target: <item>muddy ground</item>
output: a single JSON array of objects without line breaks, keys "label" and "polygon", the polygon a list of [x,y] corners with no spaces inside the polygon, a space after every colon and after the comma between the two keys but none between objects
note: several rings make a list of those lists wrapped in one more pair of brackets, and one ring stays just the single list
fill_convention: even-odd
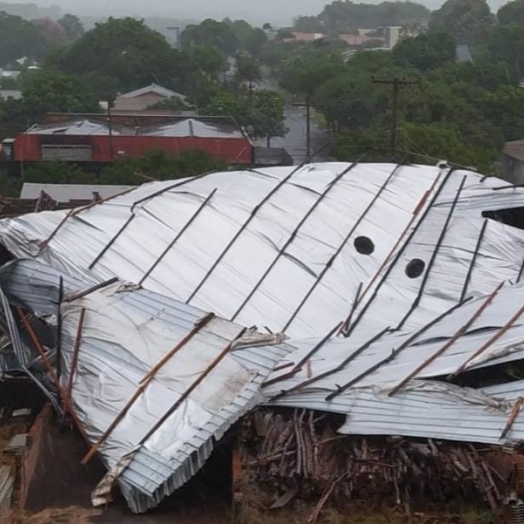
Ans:
[{"label": "muddy ground", "polygon": [[[228,473],[231,465],[231,455],[226,451],[218,450],[200,474],[158,508],[145,515],[134,515],[128,509],[124,500],[118,499],[106,508],[93,510],[90,503],[90,492],[106,472],[103,466],[95,458],[86,467],[79,464],[86,452],[86,445],[76,434],[55,424],[45,436],[44,449],[30,488],[26,511],[21,514],[12,514],[5,524],[162,524],[166,523],[185,524],[231,524],[231,516],[229,504],[231,495],[231,479]],[[401,508],[382,509],[350,504],[341,511],[325,507],[316,524],[489,524],[511,522],[504,517],[490,512],[465,511],[462,515],[445,514],[430,510],[407,517]],[[314,502],[311,506],[294,502],[288,508],[278,511],[247,512],[243,524],[308,524]]]},{"label": "muddy ground", "polygon": [[[159,524],[176,521],[177,524],[218,524],[229,523],[228,512],[228,499],[230,491],[230,479],[209,479],[212,470],[196,477],[188,486],[169,499],[162,506],[146,515],[136,516],[129,511],[124,500],[119,498],[106,508],[96,510],[92,508],[90,501],[90,493],[106,472],[100,461],[94,459],[84,467],[79,463],[87,451],[85,444],[77,435],[68,429],[53,425],[45,436],[45,446],[32,483],[30,487],[26,510],[23,515],[12,515],[9,524],[136,524]],[[214,457],[215,467],[217,462],[224,462],[229,457]]]}]

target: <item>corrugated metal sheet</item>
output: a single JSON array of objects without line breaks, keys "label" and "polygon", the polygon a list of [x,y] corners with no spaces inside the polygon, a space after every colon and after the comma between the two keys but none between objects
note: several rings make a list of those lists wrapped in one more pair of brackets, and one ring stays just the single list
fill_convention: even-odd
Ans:
[{"label": "corrugated metal sheet", "polygon": [[[97,441],[131,396],[146,372],[189,332],[203,315],[202,311],[169,298],[136,287],[117,284],[63,306],[64,386],[71,372],[72,353],[75,343],[80,307],[86,307],[87,313],[81,341],[72,397],[77,414],[92,441]],[[262,401],[261,383],[291,348],[287,346],[268,342],[279,338],[251,334],[243,346],[235,347],[179,410],[160,427],[157,433],[142,446],[118,478],[132,511],[142,512],[154,507],[166,496],[185,483],[204,465],[214,446],[235,421]],[[217,318],[204,327],[166,364],[126,416],[100,448],[101,457],[111,471],[122,458],[134,450],[142,437],[206,367],[239,333],[240,327]],[[57,290],[60,273],[35,261],[23,260],[14,262],[4,268],[1,277],[11,298],[21,301],[42,317],[56,313]],[[86,287],[77,279],[65,278],[64,285],[67,293]]]},{"label": "corrugated metal sheet", "polygon": [[[476,248],[484,222],[482,211],[524,206],[524,189],[498,190],[508,183],[465,171],[448,172],[435,167],[332,163],[307,166],[300,169],[289,167],[221,173],[181,181],[146,184],[136,191],[85,211],[66,222],[41,254],[37,248],[61,222],[66,213],[41,213],[0,222],[0,240],[19,257],[36,257],[71,274],[102,280],[115,276],[138,283],[169,248],[152,273],[141,283],[144,287],[247,325],[267,326],[273,332],[285,331],[293,337],[321,336],[349,314],[361,282],[367,290],[355,313],[357,333],[396,327],[412,308],[425,275],[410,279],[405,272],[411,260],[423,260],[428,271],[424,292],[405,324],[410,329],[424,324],[459,300],[469,274],[468,294],[488,294],[501,280],[516,281],[524,258],[524,232],[489,219],[477,254]],[[365,236],[372,242],[373,252],[366,255],[357,251],[355,240]],[[199,212],[201,204],[213,193],[209,203]],[[474,253],[476,257],[473,271],[469,271]],[[462,184],[455,208],[452,204]],[[444,232],[437,251],[435,245]]]},{"label": "corrugated metal sheet", "polygon": [[524,435],[524,420],[521,416],[516,420],[506,438],[501,441],[501,436],[512,411],[511,402],[497,401],[474,390],[441,383],[416,381],[404,390],[393,397],[388,397],[387,392],[379,387],[365,387],[353,389],[337,397],[332,402],[326,402],[326,393],[319,391],[304,392],[278,400],[274,404],[283,406],[314,409],[347,415],[346,423],[338,430],[341,434],[356,435],[397,435],[409,437],[441,439],[468,442],[480,442],[488,444],[504,444],[518,442]]}]

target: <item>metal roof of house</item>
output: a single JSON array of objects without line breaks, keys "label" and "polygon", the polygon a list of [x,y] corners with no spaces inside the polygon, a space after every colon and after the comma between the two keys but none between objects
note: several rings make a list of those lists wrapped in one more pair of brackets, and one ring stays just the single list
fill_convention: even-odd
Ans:
[{"label": "metal roof of house", "polygon": [[[214,443],[237,418],[257,404],[315,409],[347,416],[340,433],[366,435],[393,435],[506,445],[524,440],[524,418],[514,402],[522,395],[523,381],[500,380],[503,384],[462,388],[456,379],[524,358],[524,230],[502,223],[496,211],[524,207],[524,189],[468,171],[426,166],[333,163],[209,174],[185,180],[147,184],[131,192],[83,210],[66,219],[65,212],[48,212],[0,221],[0,241],[20,260],[2,269],[0,283],[7,298],[20,300],[40,317],[55,312],[58,278],[63,275],[67,291],[80,289],[116,276],[123,280],[63,306],[65,381],[69,375],[81,307],[87,311],[80,347],[79,365],[73,384],[73,402],[92,443],[103,434],[154,364],[180,341],[186,341],[99,449],[134,512],[148,510],[194,475],[210,454]],[[227,348],[243,327],[256,325],[273,333],[284,332],[291,338],[266,337],[252,331],[241,347]],[[189,388],[221,351],[225,352],[219,366],[185,397]],[[97,503],[107,502],[110,474],[92,495]],[[219,315],[202,327],[197,323],[207,311]],[[182,398],[182,405],[164,421],[162,415]],[[149,429],[158,425],[158,431],[142,442]]]},{"label": "metal roof of house", "polygon": [[143,129],[140,132],[141,135],[152,136],[175,137],[221,138],[244,138],[245,136],[241,128],[232,121],[225,123],[221,121],[204,120],[192,118],[188,118]]},{"label": "metal roof of house", "polygon": [[[111,128],[112,135],[117,136],[156,136],[178,138],[186,137],[209,138],[237,138],[248,139],[243,130],[232,118],[215,117],[198,117],[194,118],[182,117],[172,117],[166,122],[144,127],[125,125],[120,125],[114,122]],[[70,135],[81,136],[98,135],[107,136],[110,132],[109,124],[94,117],[90,118],[74,118],[66,120],[35,125],[26,131],[26,134],[51,135]]]},{"label": "metal roof of house", "polygon": [[[106,124],[85,119],[79,120],[72,120],[65,122],[35,125],[26,131],[26,134],[51,135],[72,135],[76,136],[95,135],[109,135],[109,126]],[[121,133],[115,127],[112,131],[112,135],[118,135]]]},{"label": "metal roof of house", "polygon": [[166,88],[156,84],[152,83],[151,85],[138,89],[119,95],[119,98],[134,98],[145,95],[145,94],[154,93],[167,98],[177,97],[178,98],[186,98],[185,96]]},{"label": "metal roof of house", "polygon": [[29,199],[35,199],[39,197],[43,191],[57,202],[67,202],[71,200],[88,200],[93,198],[94,194],[98,194],[102,198],[108,198],[130,190],[134,189],[134,186],[100,185],[76,184],[54,184],[32,183],[24,183],[21,191],[20,198]]}]

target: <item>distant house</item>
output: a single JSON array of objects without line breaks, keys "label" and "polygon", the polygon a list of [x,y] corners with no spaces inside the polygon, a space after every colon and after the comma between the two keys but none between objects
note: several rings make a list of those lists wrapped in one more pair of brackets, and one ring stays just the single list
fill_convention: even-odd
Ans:
[{"label": "distant house", "polygon": [[6,100],[11,99],[18,100],[22,98],[22,94],[20,90],[2,89],[0,89],[0,99]]},{"label": "distant house", "polygon": [[[402,37],[402,27],[398,26],[391,26],[387,27],[374,29],[359,29],[354,33],[340,34],[336,37],[341,41],[345,42],[349,47],[365,47],[367,43],[368,48],[372,42],[371,47],[381,49],[391,50],[398,42]],[[329,38],[329,36],[322,33],[310,33],[294,32],[292,37],[284,41],[290,41],[311,42],[325,38]]]},{"label": "distant house", "polygon": [[185,103],[186,98],[185,96],[156,84],[151,84],[149,86],[126,93],[118,96],[114,105],[114,109],[118,110],[137,111],[143,111],[157,104],[170,99],[177,99]]},{"label": "distant house", "polygon": [[324,38],[325,35],[321,33],[312,33],[296,32],[292,32],[293,38],[285,39],[285,41],[290,41],[311,42]]},{"label": "distant house", "polygon": [[346,43],[351,46],[362,46],[366,40],[366,36],[359,34],[341,34],[338,38]]},{"label": "distant house", "polygon": [[502,165],[504,176],[507,180],[514,184],[524,184],[524,139],[512,141],[506,143],[503,149],[502,161]]},{"label": "distant house", "polygon": [[0,68],[0,79],[8,79],[17,80],[21,73],[20,71],[8,70]]}]

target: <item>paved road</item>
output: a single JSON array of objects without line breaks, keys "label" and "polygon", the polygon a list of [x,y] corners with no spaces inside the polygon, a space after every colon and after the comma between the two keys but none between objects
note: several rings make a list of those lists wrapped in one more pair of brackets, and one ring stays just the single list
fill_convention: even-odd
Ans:
[{"label": "paved road", "polygon": [[[285,126],[288,131],[285,137],[276,137],[271,139],[271,147],[286,149],[289,154],[293,158],[294,164],[300,164],[306,160],[306,111],[305,107],[290,106],[285,107]],[[329,142],[329,133],[319,127],[316,123],[314,117],[311,120],[311,151],[314,152],[322,147]],[[318,161],[325,161],[329,160],[326,154],[328,146],[311,160]],[[257,140],[257,145],[264,146],[268,145],[266,139]]]}]

